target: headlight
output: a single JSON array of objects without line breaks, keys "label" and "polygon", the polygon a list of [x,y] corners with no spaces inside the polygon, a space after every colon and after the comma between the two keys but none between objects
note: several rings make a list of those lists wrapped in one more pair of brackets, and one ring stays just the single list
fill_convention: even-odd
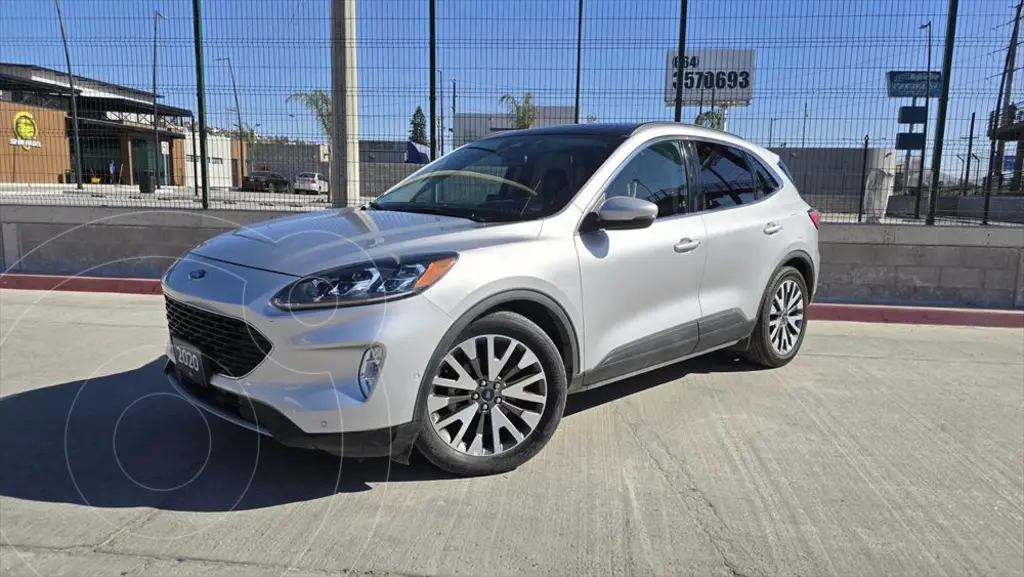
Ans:
[{"label": "headlight", "polygon": [[295,310],[337,307],[373,303],[416,294],[433,285],[444,276],[457,260],[456,255],[446,254],[399,259],[387,259],[329,270],[304,278],[288,286],[272,299],[274,306],[286,310]]}]

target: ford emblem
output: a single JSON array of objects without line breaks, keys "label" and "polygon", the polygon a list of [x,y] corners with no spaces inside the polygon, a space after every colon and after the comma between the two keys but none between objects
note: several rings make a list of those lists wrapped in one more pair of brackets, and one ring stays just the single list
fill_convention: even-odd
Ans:
[{"label": "ford emblem", "polygon": [[205,277],[208,273],[203,269],[198,269],[190,272],[188,276],[190,280],[195,281],[199,280]]}]

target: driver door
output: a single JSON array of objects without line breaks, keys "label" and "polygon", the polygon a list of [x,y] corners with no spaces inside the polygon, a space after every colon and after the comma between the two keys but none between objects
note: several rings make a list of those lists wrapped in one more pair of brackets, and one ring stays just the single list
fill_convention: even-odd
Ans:
[{"label": "driver door", "polygon": [[690,213],[688,203],[690,188],[683,148],[678,140],[660,140],[646,145],[627,160],[605,190],[604,197],[626,195],[650,201],[659,207],[658,216],[648,228],[628,230],[601,230],[578,234],[575,240],[582,280],[585,386],[600,385],[656,365],[669,363],[693,352],[698,340],[697,322],[702,314],[698,294],[706,258],[704,225],[700,215]]}]

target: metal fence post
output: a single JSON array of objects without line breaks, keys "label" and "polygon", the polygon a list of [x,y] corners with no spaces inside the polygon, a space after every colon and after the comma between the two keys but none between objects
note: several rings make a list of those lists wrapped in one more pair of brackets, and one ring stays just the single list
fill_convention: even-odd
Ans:
[{"label": "metal fence post", "polygon": [[677,52],[676,75],[676,82],[675,103],[674,118],[675,122],[681,122],[682,94],[685,42],[688,4],[687,0],[681,0],[680,7],[679,39]]},{"label": "metal fence post", "polygon": [[868,161],[868,156],[869,136],[865,135],[864,140],[862,165],[860,201],[858,207],[858,223],[862,222],[864,209],[863,208],[866,196],[866,176]]},{"label": "metal fence post", "polygon": [[925,225],[934,225],[935,221],[939,191],[941,164],[949,95],[950,80],[955,42],[958,5],[958,0],[949,0],[948,13],[942,71],[943,76],[939,100],[939,108],[936,120],[936,131],[931,172],[931,184],[929,194],[929,206]]},{"label": "metal fence post", "polygon": [[201,23],[201,0],[193,0],[194,45],[196,58],[196,73],[199,122],[200,166],[202,186],[202,209],[209,209],[209,194],[207,140],[205,86],[204,80]]}]

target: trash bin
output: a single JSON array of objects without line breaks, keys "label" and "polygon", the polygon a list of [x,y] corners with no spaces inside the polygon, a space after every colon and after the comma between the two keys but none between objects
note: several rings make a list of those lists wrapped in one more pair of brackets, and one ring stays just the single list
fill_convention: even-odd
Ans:
[{"label": "trash bin", "polygon": [[155,191],[154,171],[142,171],[140,175],[139,187],[140,193],[154,193]]}]

